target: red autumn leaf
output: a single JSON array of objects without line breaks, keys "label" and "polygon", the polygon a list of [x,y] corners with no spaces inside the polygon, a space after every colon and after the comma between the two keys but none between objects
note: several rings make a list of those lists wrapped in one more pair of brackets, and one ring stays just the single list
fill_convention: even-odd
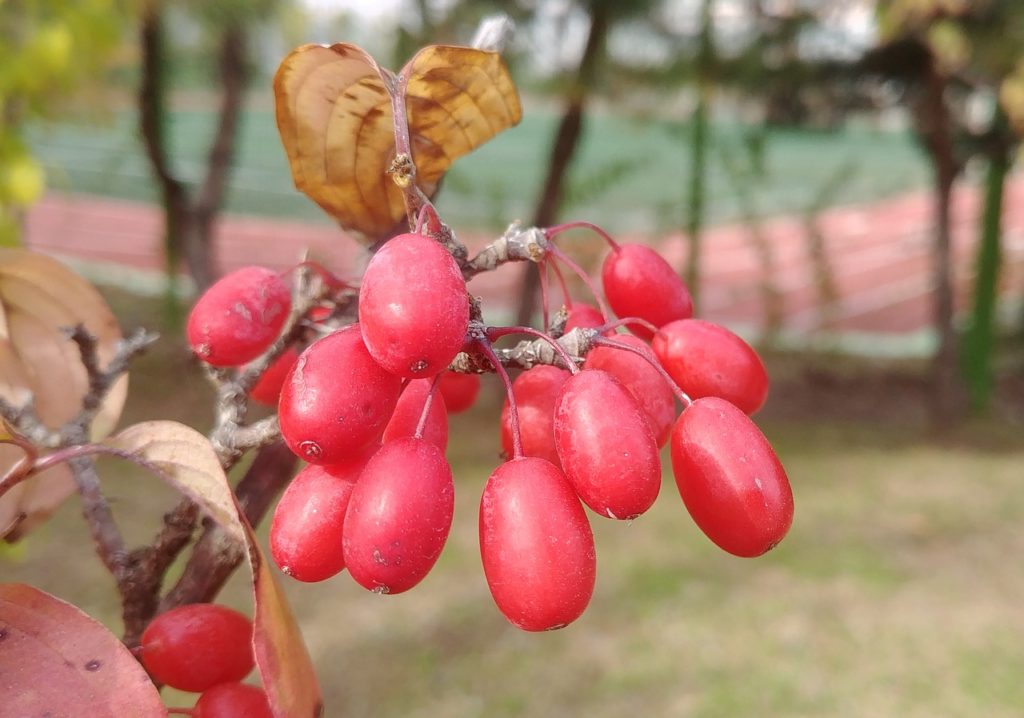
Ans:
[{"label": "red autumn leaf", "polygon": [[0,584],[0,714],[7,716],[77,716],[83,718],[151,718],[168,715],[158,692],[141,666],[114,634],[75,607],[42,591],[23,584]]}]

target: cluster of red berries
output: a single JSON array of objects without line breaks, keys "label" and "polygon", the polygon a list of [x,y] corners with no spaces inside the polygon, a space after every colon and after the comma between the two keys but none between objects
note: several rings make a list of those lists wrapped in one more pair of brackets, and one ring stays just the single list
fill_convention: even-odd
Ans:
[{"label": "cluster of red berries", "polygon": [[255,665],[252,645],[253,627],[251,621],[239,612],[215,604],[201,603],[183,606],[166,612],[156,617],[142,635],[139,652],[143,665],[155,681],[183,691],[201,694],[193,709],[171,709],[175,713],[191,715],[195,718],[273,718],[266,693],[258,687],[241,683]]},{"label": "cluster of red berries", "polygon": [[[759,357],[740,337],[717,325],[691,318],[692,302],[684,283],[657,252],[643,245],[619,245],[605,235],[612,248],[602,267],[603,295],[590,285],[600,308],[573,302],[562,284],[569,312],[561,332],[576,328],[591,348],[581,369],[549,335],[531,328],[487,327],[471,322],[470,301],[460,266],[440,242],[414,232],[389,239],[370,260],[359,289],[358,321],[318,339],[298,354],[286,354],[264,377],[267,400],[277,394],[281,435],[295,454],[309,463],[287,488],[275,512],[270,538],[272,555],[284,572],[304,581],[320,581],[346,569],[359,584],[378,593],[400,593],[421,582],[437,560],[450,532],[454,503],[452,471],[445,458],[448,413],[471,405],[479,379],[445,370],[462,350],[490,359],[509,391],[501,422],[502,443],[508,458],[487,480],[480,505],[479,532],[483,568],[496,605],[512,623],[528,631],[556,629],[578,618],[592,597],[596,566],[594,539],[584,504],[603,517],[632,520],[653,505],[661,486],[660,448],[668,442],[678,490],[694,521],[715,544],[738,556],[758,556],[782,540],[792,522],[793,500],[788,480],[768,441],[748,417],[765,402],[769,381]],[[289,311],[287,285],[278,274],[248,267],[224,278],[199,299],[188,324],[194,352],[213,365],[237,365],[254,359],[275,340]],[[511,333],[533,334],[552,343],[567,369],[537,365],[510,381],[490,342]],[[587,277],[551,241],[571,225],[546,230],[548,256]],[[684,406],[677,419],[676,399]]]}]

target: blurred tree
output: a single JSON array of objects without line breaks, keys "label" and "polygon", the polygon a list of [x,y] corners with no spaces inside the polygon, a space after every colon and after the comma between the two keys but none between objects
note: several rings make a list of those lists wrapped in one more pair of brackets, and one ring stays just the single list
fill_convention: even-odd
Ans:
[{"label": "blurred tree", "polygon": [[[1011,155],[1019,140],[1005,114],[1015,114],[1014,90],[1018,69],[1024,61],[1024,5],[1013,0],[983,0],[971,4],[955,0],[898,0],[878,5],[884,43],[865,57],[865,67],[899,79],[909,88],[905,95],[914,115],[915,127],[933,167],[936,208],[936,230],[934,246],[935,328],[939,341],[934,363],[934,417],[941,426],[958,414],[965,388],[973,408],[980,411],[989,405],[993,386],[992,358],[995,340],[994,324],[1000,263],[1002,200]],[[950,201],[954,182],[967,161],[975,155],[988,163],[972,308],[960,351],[954,323],[952,260],[950,241]],[[1002,100],[992,102],[987,120],[976,120],[969,111],[968,98],[987,95]],[[958,368],[962,357],[963,382]]]},{"label": "blurred tree", "polygon": [[51,117],[68,109],[73,101],[93,93],[114,62],[129,15],[129,5],[112,0],[27,0],[20,2],[0,2],[0,244],[10,245],[19,243],[24,210],[43,194],[46,182],[43,168],[33,156],[25,137],[26,127],[34,120]]},{"label": "blurred tree", "polygon": [[[257,22],[266,19],[277,4],[277,0],[222,0],[213,4],[195,0],[146,0],[142,12],[139,38],[142,60],[141,74],[137,98],[139,111],[140,134],[154,175],[160,191],[165,214],[165,252],[171,296],[177,296],[174,281],[182,259],[199,290],[208,286],[218,277],[213,256],[213,231],[216,218],[222,208],[235,149],[237,130],[246,88],[251,72],[249,29]],[[208,151],[204,177],[194,186],[180,176],[174,165],[169,133],[168,83],[173,51],[166,27],[167,11],[173,7],[183,9],[199,22],[215,47],[220,95],[215,132]]]}]

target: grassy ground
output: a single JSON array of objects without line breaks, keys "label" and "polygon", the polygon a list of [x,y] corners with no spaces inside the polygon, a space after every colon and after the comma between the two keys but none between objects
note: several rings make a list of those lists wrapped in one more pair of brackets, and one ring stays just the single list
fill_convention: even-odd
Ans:
[{"label": "grassy ground", "polygon": [[[618,231],[652,231],[678,227],[684,219],[686,175],[689,163],[684,125],[660,121],[635,121],[596,114],[588,117],[580,155],[567,195],[566,216],[584,217]],[[778,131],[768,137],[766,157],[767,174],[754,190],[755,213],[770,214],[807,210],[816,194],[839,172],[844,176],[833,202],[847,203],[880,198],[925,184],[927,170],[910,136],[856,129],[832,133]],[[515,217],[528,219],[546,168],[546,157],[556,117],[549,112],[528,106],[522,123],[456,164],[449,176],[439,204],[444,215],[457,226],[502,228]],[[61,125],[37,128],[32,140],[57,188],[143,200],[155,199],[154,186],[138,141],[134,114],[123,112],[112,115],[104,126]],[[318,208],[293,188],[271,111],[251,108],[243,117],[228,206],[233,211],[326,221]],[[180,111],[170,121],[174,163],[183,178],[199,181],[213,125],[210,112]],[[713,147],[709,158],[708,221],[732,220],[742,213],[736,202],[737,192],[724,172],[719,151]],[[743,157],[741,129],[723,124],[715,128],[715,139],[733,155]]]},{"label": "grassy ground", "polygon": [[[929,439],[921,421],[924,392],[913,372],[883,373],[868,364],[826,362],[827,372],[800,359],[782,358],[772,361],[777,382],[760,422],[777,447],[795,488],[796,518],[791,534],[775,551],[757,560],[740,560],[720,553],[691,525],[668,475],[661,499],[647,515],[629,525],[594,519],[600,565],[597,589],[589,609],[575,625],[552,634],[527,635],[507,625],[490,601],[480,566],[476,538],[476,507],[483,482],[497,463],[497,404],[492,392],[474,413],[453,418],[450,458],[458,479],[454,532],[438,565],[421,585],[405,595],[380,597],[363,591],[344,574],[322,585],[287,584],[327,697],[327,716],[419,717],[532,716],[921,716],[1018,716],[1024,701],[1024,617],[1019,604],[1024,591],[1024,493],[1021,489],[1024,448],[1019,440],[1021,423],[981,422],[938,440]],[[116,625],[110,581],[96,564],[72,500],[51,523],[24,544],[19,560],[0,564],[3,579],[36,583]],[[137,368],[127,421],[164,416],[206,424],[205,391],[173,335]],[[143,541],[174,497],[151,478],[110,468],[108,490],[131,536]],[[152,307],[122,298],[117,303],[127,325],[146,318]],[[245,582],[240,577],[229,586],[226,601],[245,608]]]}]

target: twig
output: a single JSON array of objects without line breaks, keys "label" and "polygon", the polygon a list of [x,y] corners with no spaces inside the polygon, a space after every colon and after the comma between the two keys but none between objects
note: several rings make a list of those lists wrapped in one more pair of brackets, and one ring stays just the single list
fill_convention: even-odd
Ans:
[{"label": "twig", "polygon": [[[547,338],[521,342],[513,347],[504,349],[494,348],[496,359],[505,367],[510,368],[528,369],[542,364],[564,367],[566,364]],[[594,344],[594,339],[599,333],[595,330],[581,327],[574,329],[555,340],[577,365],[582,364],[584,357]],[[487,373],[493,370],[490,359],[478,351],[472,350],[459,353],[449,366],[449,370],[461,373]]]},{"label": "twig", "polygon": [[482,250],[470,260],[462,264],[463,276],[467,281],[478,274],[495,269],[502,264],[515,261],[530,261],[538,264],[548,255],[549,243],[542,229],[534,227],[523,229],[518,222],[513,222],[506,230],[503,235]]}]

